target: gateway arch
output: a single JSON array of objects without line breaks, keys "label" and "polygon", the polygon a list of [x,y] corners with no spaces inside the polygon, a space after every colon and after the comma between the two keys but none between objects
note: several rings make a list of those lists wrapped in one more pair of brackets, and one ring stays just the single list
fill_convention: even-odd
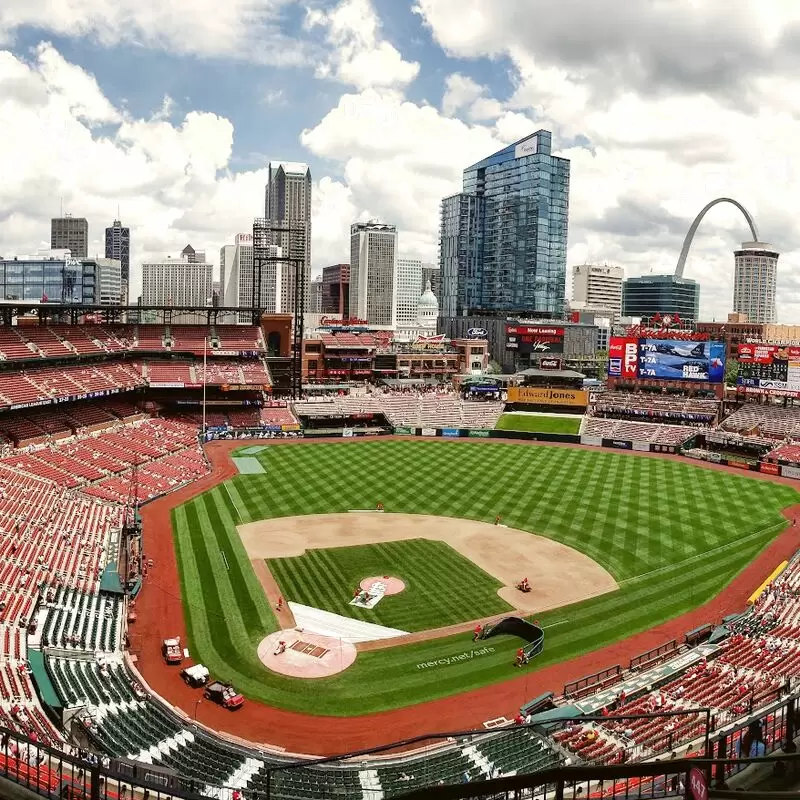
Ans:
[{"label": "gateway arch", "polygon": [[722,203],[728,203],[739,209],[744,217],[750,229],[753,242],[759,242],[758,231],[754,219],[744,206],[734,199],[725,197],[720,197],[708,203],[695,218],[686,235],[683,245],[676,267],[674,275],[677,278],[682,278],[685,265],[694,237],[699,226],[707,212],[716,205]]}]

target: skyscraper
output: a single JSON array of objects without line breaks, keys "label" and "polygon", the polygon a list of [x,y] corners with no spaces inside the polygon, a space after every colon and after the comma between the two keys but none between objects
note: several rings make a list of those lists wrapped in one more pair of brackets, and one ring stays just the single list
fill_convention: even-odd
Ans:
[{"label": "skyscraper", "polygon": [[570,166],[569,160],[551,155],[551,132],[541,130],[464,169],[463,191],[442,201],[440,233],[441,309],[442,316],[459,316],[471,313],[515,313],[545,317],[560,317],[564,310]]},{"label": "skyscraper", "polygon": [[[285,262],[272,262],[268,271],[275,272],[275,285],[281,287],[277,297],[276,312],[290,313],[294,310],[296,289],[295,280],[296,259],[303,259],[304,285],[308,287],[310,280],[311,254],[311,200],[312,188],[310,168],[306,164],[290,162],[270,162],[268,181],[265,191],[265,217],[271,231],[269,244],[277,246],[286,258]],[[303,227],[302,245],[298,248],[296,229],[299,224]],[[281,231],[282,226],[295,229]]]},{"label": "skyscraper", "polygon": [[383,326],[394,328],[396,324],[397,244],[397,227],[373,220],[365,223],[354,223],[351,228],[350,299],[350,317],[365,319],[370,325]]},{"label": "skyscraper", "polygon": [[699,285],[693,279],[679,278],[673,275],[654,274],[626,279],[623,284],[623,316],[649,319],[657,315],[677,315],[684,325],[696,322],[699,316]]},{"label": "skyscraper", "polygon": [[[212,301],[212,265],[194,260],[194,250],[190,255],[185,251],[177,258],[167,258],[161,261],[142,264],[142,305],[204,307]],[[183,321],[173,317],[174,322]]]},{"label": "skyscraper", "polygon": [[778,253],[773,246],[762,242],[744,242],[741,249],[735,251],[735,267],[733,309],[735,313],[745,313],[748,322],[755,323],[768,324],[776,322],[776,290]]},{"label": "skyscraper", "polygon": [[122,226],[120,220],[114,220],[112,226],[105,229],[105,258],[120,260],[121,267],[122,291],[127,299],[130,276],[130,228]]},{"label": "skyscraper", "polygon": [[609,265],[582,264],[573,266],[572,271],[572,307],[576,310],[581,310],[605,313],[616,322],[622,313],[622,286],[624,278],[624,271],[621,267]]},{"label": "skyscraper", "polygon": [[[231,308],[237,307],[248,309],[252,307],[253,295],[253,233],[242,233],[235,236],[235,245],[225,245],[220,250],[220,267],[221,305]],[[237,315],[225,315],[225,322],[247,322],[251,317],[251,313],[244,311]]]},{"label": "skyscraper", "polygon": [[319,276],[309,282],[309,291],[308,302],[306,306],[307,312],[313,314],[322,314],[323,286],[322,276]]},{"label": "skyscraper", "polygon": [[88,258],[88,222],[86,218],[78,218],[67,215],[63,217],[51,219],[51,249],[69,249],[73,258]]},{"label": "skyscraper", "polygon": [[337,264],[323,268],[322,277],[323,284],[322,307],[322,313],[343,317],[347,317],[349,313],[349,296],[350,264]]},{"label": "skyscraper", "polygon": [[423,264],[420,259],[406,258],[397,258],[396,314],[396,325],[401,328],[417,325],[418,313],[418,306],[421,293],[419,288],[422,281]]}]

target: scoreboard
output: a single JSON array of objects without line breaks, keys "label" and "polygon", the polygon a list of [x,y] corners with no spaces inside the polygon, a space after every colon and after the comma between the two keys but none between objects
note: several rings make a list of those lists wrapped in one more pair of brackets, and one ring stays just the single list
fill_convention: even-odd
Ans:
[{"label": "scoreboard", "polygon": [[738,370],[738,378],[748,381],[786,381],[788,376],[788,361],[776,361],[768,363],[746,362],[740,362]]},{"label": "scoreboard", "polygon": [[737,386],[747,393],[768,394],[783,396],[800,397],[800,347],[748,343],[738,345],[738,359]]}]

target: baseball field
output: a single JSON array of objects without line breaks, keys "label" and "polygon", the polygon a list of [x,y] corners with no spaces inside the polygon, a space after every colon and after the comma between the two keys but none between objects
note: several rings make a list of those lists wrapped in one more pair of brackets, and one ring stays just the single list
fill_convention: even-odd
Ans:
[{"label": "baseball field", "polygon": [[[254,568],[255,551],[244,543],[242,533],[260,520],[318,515],[310,545],[265,561],[285,600],[409,631],[421,631],[507,612],[515,602],[501,568],[504,530],[513,564],[520,537],[530,536],[534,564],[537,542],[555,544],[576,554],[570,561],[541,547],[542,574],[576,570],[588,559],[617,587],[573,604],[533,613],[546,632],[544,652],[527,668],[533,670],[596,649],[688,611],[715,596],[787,524],[780,510],[799,501],[791,487],[671,461],[580,449],[444,441],[376,440],[372,441],[267,446],[256,454],[265,472],[238,476],[173,510],[173,528],[189,642],[193,658],[252,698],[286,709],[339,716],[359,715],[424,702],[516,677],[513,659],[519,640],[501,636],[477,648],[464,633],[360,652],[353,666],[333,677],[305,681],[276,675],[264,668],[255,651],[263,638],[280,627]],[[386,531],[371,544],[361,534],[356,545],[343,547],[343,532],[326,539],[325,518],[374,508],[380,502],[389,514],[351,515],[358,518],[416,514],[438,519],[456,532],[441,542],[420,523],[418,539],[412,522],[399,542],[386,541]],[[408,588],[368,611],[348,605],[358,578],[385,573],[402,579]],[[486,523],[484,547],[462,545],[458,520]],[[506,529],[493,525],[499,515]]]}]

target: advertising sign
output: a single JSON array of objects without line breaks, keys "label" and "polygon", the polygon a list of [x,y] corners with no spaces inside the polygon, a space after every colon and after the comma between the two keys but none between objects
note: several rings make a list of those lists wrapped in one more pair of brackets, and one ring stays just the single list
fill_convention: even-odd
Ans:
[{"label": "advertising sign", "polygon": [[444,334],[440,334],[436,335],[427,336],[419,335],[411,344],[411,348],[415,350],[442,350],[447,343],[447,341]]},{"label": "advertising sign", "polygon": [[537,154],[538,150],[538,135],[534,135],[516,145],[514,152],[514,158],[516,159]]},{"label": "advertising sign", "polygon": [[468,435],[471,438],[489,438],[490,434],[489,430],[469,430]]},{"label": "advertising sign", "polygon": [[368,321],[366,319],[356,318],[338,318],[323,316],[320,320],[320,327],[341,327],[364,326],[368,325]]},{"label": "advertising sign", "polygon": [[552,354],[563,354],[564,328],[537,325],[515,324],[507,324],[506,329],[506,350],[511,350],[527,354],[533,353]]},{"label": "advertising sign", "polygon": [[584,390],[560,389],[552,389],[533,387],[509,387],[507,399],[509,403],[518,403],[586,407],[588,403],[588,392]]},{"label": "advertising sign", "polygon": [[393,432],[397,435],[413,435],[414,431],[413,429],[406,427],[396,427]]},{"label": "advertising sign", "polygon": [[638,376],[639,354],[639,344],[637,339],[625,337],[611,337],[609,345],[608,376],[613,377],[620,377],[626,379],[634,379]]},{"label": "advertising sign", "polygon": [[800,479],[800,468],[787,466],[783,466],[781,469],[781,474],[782,476],[794,479]]},{"label": "advertising sign", "polygon": [[488,331],[484,328],[470,328],[467,332],[467,338],[484,338],[488,335]]},{"label": "advertising sign", "polygon": [[421,428],[421,435],[425,437],[435,437],[437,433],[436,428]]},{"label": "advertising sign", "polygon": [[562,366],[562,360],[557,358],[548,358],[541,358],[538,365],[541,370],[560,370]]},{"label": "advertising sign", "polygon": [[443,437],[460,437],[460,429],[455,429],[445,428],[440,430]]},{"label": "advertising sign", "polygon": [[622,440],[618,440],[602,438],[602,446],[605,447],[619,449],[631,450],[633,445],[632,441]]},{"label": "advertising sign", "polygon": [[778,465],[770,462],[761,462],[759,465],[759,471],[766,474],[775,475],[779,475],[780,471]]},{"label": "advertising sign", "polygon": [[639,378],[650,378],[660,380],[675,380],[720,383],[724,380],[725,368],[725,343],[718,341],[687,341],[663,339],[642,339],[639,343]]},{"label": "advertising sign", "polygon": [[738,348],[738,360],[737,385],[749,393],[760,394],[800,396],[800,347],[782,347],[777,345],[759,344],[740,344]]}]

